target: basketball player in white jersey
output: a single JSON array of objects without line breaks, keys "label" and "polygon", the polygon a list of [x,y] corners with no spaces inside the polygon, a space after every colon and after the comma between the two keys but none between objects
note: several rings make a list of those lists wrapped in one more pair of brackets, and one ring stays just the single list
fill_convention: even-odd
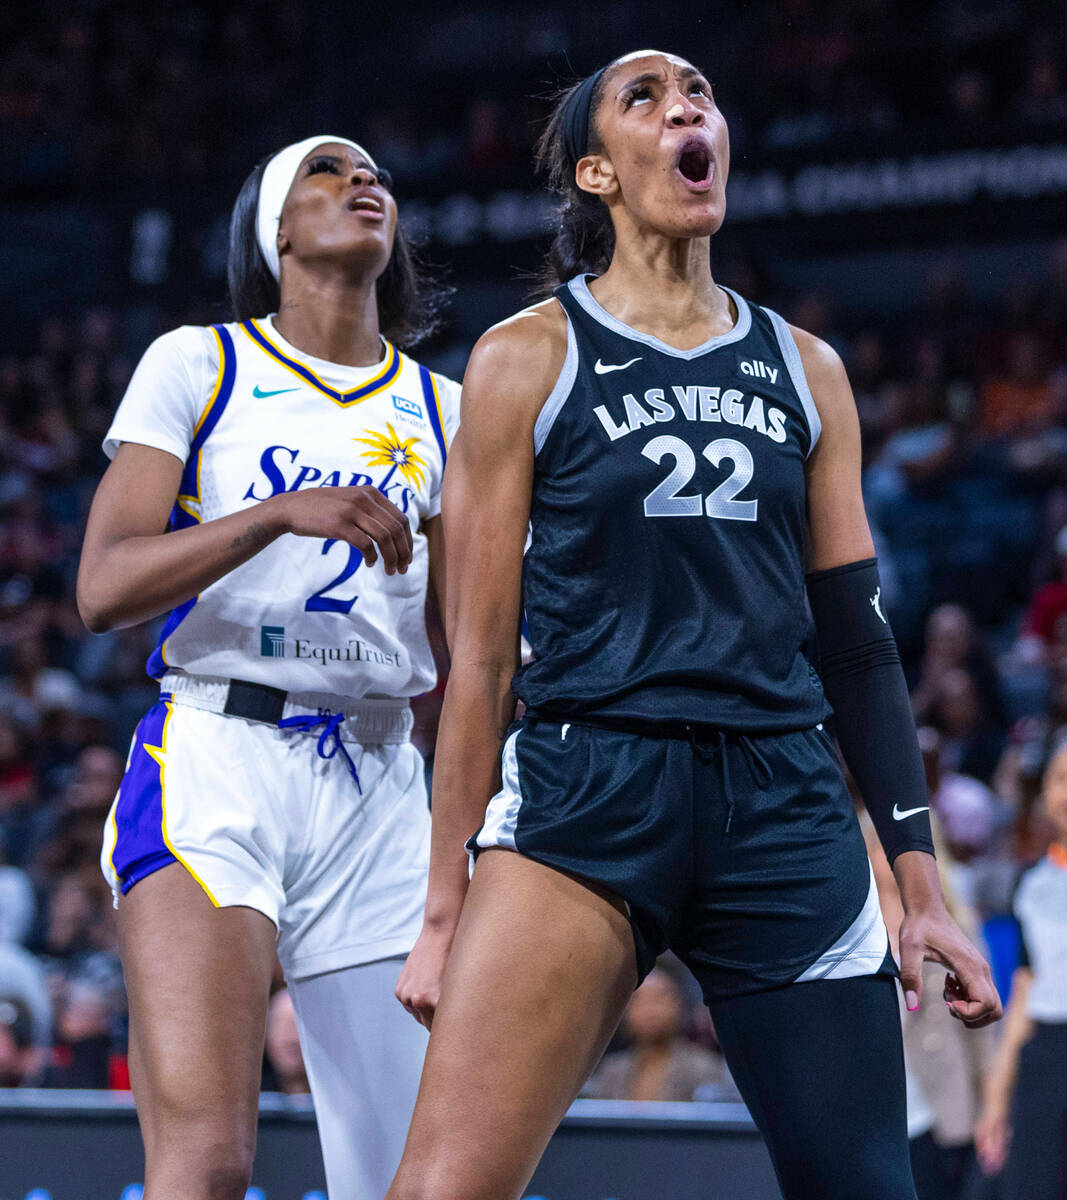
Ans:
[{"label": "basketball player in white jersey", "polygon": [[321,135],[288,147],[252,172],[237,201],[231,227],[229,274],[234,323],[177,329],[152,343],[132,380],[104,444],[112,461],[92,504],[77,586],[80,613],[94,632],[129,625],[170,611],[148,669],[161,683],[160,699],[137,727],[125,776],[107,823],[101,864],[115,892],[131,1013],[131,1073],[146,1150],[146,1200],[242,1198],[251,1179],[267,1002],[276,948],[292,993],[323,1146],[330,1200],[382,1197],[400,1156],[420,1074],[426,1034],[393,998],[399,970],[421,927],[430,827],[422,761],[411,743],[409,698],[433,688],[435,674],[423,616],[429,582],[443,599],[440,490],[447,446],[458,419],[458,388],[402,354],[388,338],[410,342],[433,323],[433,301],[412,262],[386,176],[363,148],[343,138]]}]

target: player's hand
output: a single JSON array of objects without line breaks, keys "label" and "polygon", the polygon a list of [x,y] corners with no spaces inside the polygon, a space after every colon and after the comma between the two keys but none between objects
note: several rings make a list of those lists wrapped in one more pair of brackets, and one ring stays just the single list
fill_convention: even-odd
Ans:
[{"label": "player's hand", "polygon": [[441,984],[454,931],[424,926],[401,972],[395,991],[396,998],[413,1017],[430,1030],[439,999]]},{"label": "player's hand", "polygon": [[906,912],[900,933],[901,982],[909,1011],[917,1007],[922,995],[922,965],[924,961],[938,962],[949,968],[943,995],[954,1018],[973,1028],[987,1025],[1001,1018],[1002,1008],[987,962],[954,921],[941,902],[936,902]]},{"label": "player's hand", "polygon": [[1006,1160],[1011,1133],[1008,1102],[998,1095],[993,1097],[987,1097],[976,1123],[974,1137],[976,1153],[982,1172],[988,1176],[993,1176],[1000,1172]]},{"label": "player's hand", "polygon": [[368,566],[374,566],[380,554],[387,574],[405,573],[412,557],[413,543],[410,525],[406,516],[375,487],[368,485],[347,487],[325,487],[281,494],[263,502],[264,506],[272,506],[285,531],[303,536],[344,541],[361,551]]}]

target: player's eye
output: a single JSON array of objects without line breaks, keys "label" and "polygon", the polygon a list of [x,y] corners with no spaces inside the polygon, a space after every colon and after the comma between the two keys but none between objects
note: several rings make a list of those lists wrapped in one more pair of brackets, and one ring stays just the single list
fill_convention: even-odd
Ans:
[{"label": "player's eye", "polygon": [[308,176],[319,173],[324,172],[339,174],[339,168],[337,160],[333,158],[324,156],[314,158],[309,161],[307,168],[307,172]]},{"label": "player's eye", "polygon": [[651,89],[646,85],[638,85],[638,86],[626,92],[623,97],[625,107],[630,108],[637,104],[642,103],[651,99]]},{"label": "player's eye", "polygon": [[690,83],[689,90],[689,94],[700,94],[710,98],[712,93],[711,85],[703,80],[694,80]]}]

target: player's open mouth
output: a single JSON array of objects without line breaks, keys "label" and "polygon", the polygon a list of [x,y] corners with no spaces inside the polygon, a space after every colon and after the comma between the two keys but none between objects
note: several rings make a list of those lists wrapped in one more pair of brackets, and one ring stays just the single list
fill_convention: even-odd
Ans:
[{"label": "player's open mouth", "polygon": [[348,208],[352,211],[384,217],[384,208],[380,200],[370,192],[362,192],[354,195],[348,202]]},{"label": "player's open mouth", "polygon": [[714,161],[708,147],[703,141],[694,138],[688,140],[680,147],[676,164],[677,169],[692,191],[704,191],[710,188],[714,173]]}]

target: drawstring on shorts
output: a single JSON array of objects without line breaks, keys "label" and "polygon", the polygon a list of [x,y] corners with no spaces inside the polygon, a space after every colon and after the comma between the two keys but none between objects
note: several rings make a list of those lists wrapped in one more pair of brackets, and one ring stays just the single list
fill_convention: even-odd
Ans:
[{"label": "drawstring on shorts", "polygon": [[[303,714],[278,720],[277,727],[281,730],[294,729],[303,732],[311,732],[320,726],[324,726],[318,738],[317,747],[317,754],[326,761],[333,758],[339,749],[361,796],[362,790],[356,767],[340,736],[340,728],[347,716],[342,712],[332,712],[328,709],[319,708],[318,714]],[[327,751],[327,745],[332,737],[333,744]]]},{"label": "drawstring on shorts", "polygon": [[768,759],[755,741],[744,733],[728,733],[721,729],[714,729],[712,743],[700,737],[698,729],[690,725],[687,729],[688,739],[698,758],[706,764],[710,764],[718,754],[721,763],[722,771],[723,789],[727,804],[727,816],[723,833],[729,834],[735,810],[735,802],[731,783],[727,749],[728,740],[735,740],[741,749],[752,779],[756,786],[763,791],[770,785],[773,775]]}]

